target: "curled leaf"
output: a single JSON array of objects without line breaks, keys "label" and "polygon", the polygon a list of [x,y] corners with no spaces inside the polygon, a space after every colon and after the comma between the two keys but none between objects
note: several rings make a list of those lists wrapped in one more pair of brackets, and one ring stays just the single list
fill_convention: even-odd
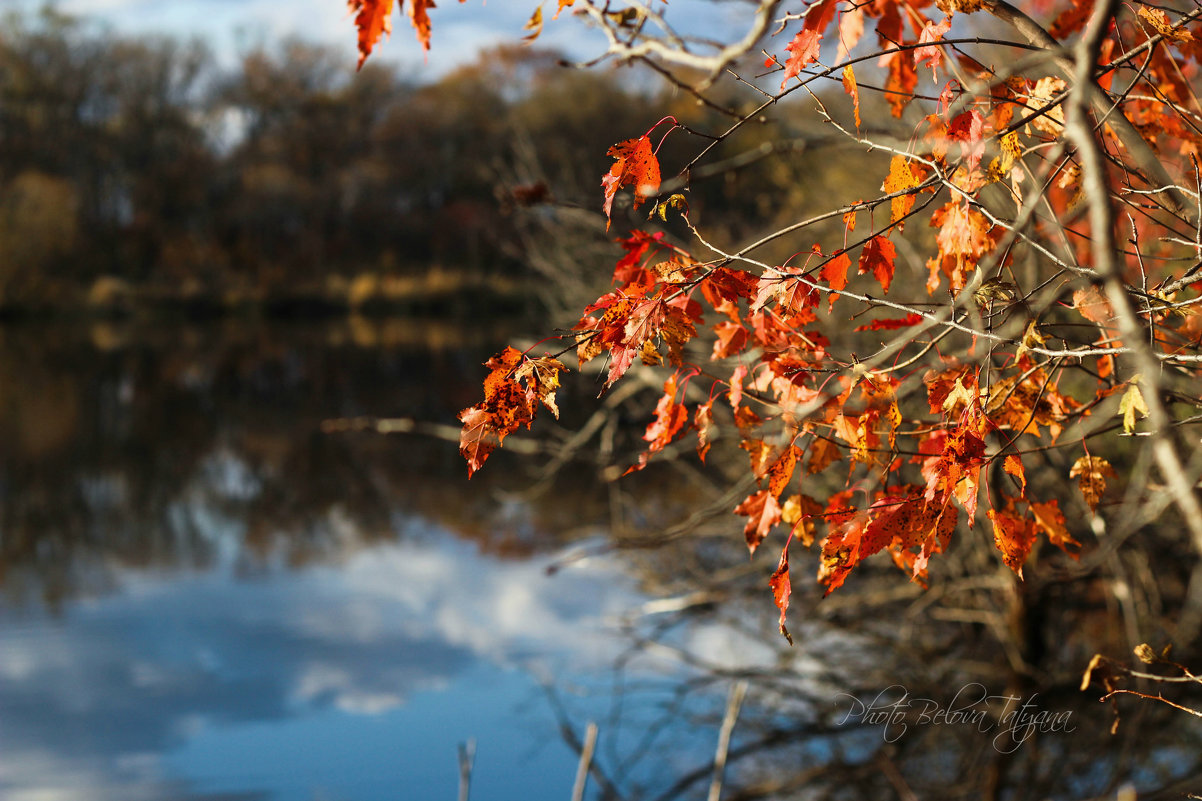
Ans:
[{"label": "curled leaf", "polygon": [[1077,478],[1080,490],[1091,510],[1095,512],[1107,487],[1107,477],[1116,477],[1116,473],[1110,463],[1104,458],[1087,455],[1079,458],[1070,469],[1070,478]]}]

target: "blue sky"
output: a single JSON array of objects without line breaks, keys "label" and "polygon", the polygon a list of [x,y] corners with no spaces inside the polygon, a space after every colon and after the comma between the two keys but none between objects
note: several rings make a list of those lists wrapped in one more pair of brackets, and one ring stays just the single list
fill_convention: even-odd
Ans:
[{"label": "blue sky", "polygon": [[[93,19],[127,35],[162,34],[202,38],[211,43],[221,60],[232,60],[242,48],[291,36],[347,48],[348,55],[355,55],[355,33],[344,0],[171,0],[58,0],[52,4],[61,11]],[[470,62],[476,52],[489,45],[521,38],[523,26],[538,4],[538,0],[469,0],[464,3],[444,0],[430,13],[433,29],[433,47],[426,60],[405,17],[398,11],[392,37],[376,55],[402,65],[416,77],[437,77],[461,63]],[[701,35],[720,36],[732,29],[742,33],[746,7],[743,3],[715,2],[711,0],[673,0],[665,15],[685,32]],[[548,20],[539,44],[560,48],[582,58],[600,53],[602,38],[565,12],[555,23],[549,20],[555,6],[554,0],[544,0],[544,13]],[[33,10],[45,5],[45,0],[9,0],[18,8]]]}]

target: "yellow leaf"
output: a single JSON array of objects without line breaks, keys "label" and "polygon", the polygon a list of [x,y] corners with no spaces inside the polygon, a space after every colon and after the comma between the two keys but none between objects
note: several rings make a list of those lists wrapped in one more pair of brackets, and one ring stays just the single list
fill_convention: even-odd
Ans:
[{"label": "yellow leaf", "polygon": [[1141,416],[1146,416],[1149,410],[1137,383],[1138,377],[1132,380],[1121,400],[1119,409],[1123,419],[1124,431],[1129,434],[1135,430],[1137,412]]}]

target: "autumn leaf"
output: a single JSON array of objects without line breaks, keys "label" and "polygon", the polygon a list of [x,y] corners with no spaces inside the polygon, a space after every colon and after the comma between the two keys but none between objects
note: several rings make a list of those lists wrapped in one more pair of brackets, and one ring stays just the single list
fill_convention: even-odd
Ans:
[{"label": "autumn leaf", "polygon": [[791,583],[789,573],[788,551],[793,537],[791,532],[783,548],[777,568],[769,579],[769,586],[772,591],[774,602],[780,611],[779,626],[780,633],[785,637],[789,644],[793,646],[793,640],[786,626],[786,613],[789,606],[791,593]]},{"label": "autumn leaf", "polygon": [[969,172],[975,171],[978,167],[985,150],[984,131],[984,118],[980,112],[974,109],[960,114],[952,120],[948,127],[947,135],[948,139],[958,142],[961,148],[961,155]]},{"label": "autumn leaf", "polygon": [[758,546],[767,536],[771,530],[780,520],[781,508],[776,498],[767,490],[760,490],[747,498],[735,508],[734,513],[741,516],[747,516],[749,519],[744,529],[744,534],[749,550],[753,555]]},{"label": "autumn leaf", "polygon": [[1137,8],[1137,15],[1158,32],[1171,41],[1182,42],[1194,41],[1194,36],[1189,30],[1183,27],[1173,25],[1169,20],[1164,10],[1142,5]]},{"label": "autumn leaf", "polygon": [[822,472],[832,463],[842,459],[842,453],[836,443],[824,438],[815,438],[810,447],[810,456],[807,466],[807,473],[814,474]]},{"label": "autumn leaf", "polygon": [[1015,454],[1010,454],[1005,457],[1003,461],[1003,468],[1005,472],[1013,476],[1019,481],[1020,487],[1020,495],[1025,495],[1026,491],[1026,480],[1024,467],[1020,457]]},{"label": "autumn leaf", "polygon": [[1035,542],[1036,535],[1034,522],[1007,511],[1000,511],[992,508],[986,511],[992,523],[995,543],[1002,556],[1004,562],[1021,579],[1023,566]]},{"label": "autumn leaf", "polygon": [[847,64],[844,68],[842,75],[842,83],[846,93],[852,97],[853,105],[854,118],[857,129],[861,127],[860,104],[860,98],[856,78],[851,64]]},{"label": "autumn leaf", "polygon": [[676,402],[677,386],[677,378],[674,374],[663,385],[663,394],[657,404],[654,420],[648,426],[643,436],[644,440],[650,443],[649,448],[639,455],[637,463],[628,468],[624,475],[641,470],[645,467],[651,456],[666,447],[687,422],[688,416],[685,406]]},{"label": "autumn leaf", "polygon": [[648,136],[644,135],[636,139],[627,140],[614,145],[606,153],[616,160],[602,180],[605,199],[603,209],[607,219],[607,231],[609,226],[613,200],[617,190],[622,187],[632,187],[634,191],[634,208],[638,208],[642,201],[658,193],[661,180],[659,164]]},{"label": "autumn leaf", "polygon": [[880,283],[884,292],[888,293],[895,269],[896,250],[892,242],[884,236],[875,236],[864,245],[859,261],[859,274],[871,272]]},{"label": "autumn leaf", "polygon": [[713,422],[712,411],[713,399],[696,407],[692,427],[696,429],[698,436],[697,452],[700,461],[704,463],[711,444],[710,440],[715,426]]},{"label": "autumn leaf", "polygon": [[530,427],[536,407],[530,393],[520,385],[514,374],[524,358],[522,353],[511,347],[492,357],[486,364],[491,371],[484,383],[484,402],[460,412],[459,418],[464,424],[460,441],[460,451],[468,463],[469,478],[480,468],[495,448],[500,446],[507,435],[521,426]]},{"label": "autumn leaf", "polygon": [[828,284],[833,291],[830,295],[828,309],[832,307],[840,291],[846,287],[848,281],[847,272],[851,265],[850,259],[844,251],[831,258],[821,267],[819,274]]},{"label": "autumn leaf", "polygon": [[523,37],[523,41],[529,44],[534,42],[541,34],[543,27],[542,5],[538,5],[523,29],[531,32]]},{"label": "autumn leaf", "polygon": [[1114,324],[1114,312],[1111,308],[1111,304],[1098,286],[1090,286],[1072,292],[1072,307],[1078,310],[1082,317],[1103,327]]},{"label": "autumn leaf", "polygon": [[768,471],[769,487],[770,494],[779,498],[791,479],[796,465],[801,453],[800,449],[793,445],[789,445],[781,454]]},{"label": "autumn leaf", "polygon": [[745,327],[734,322],[723,321],[712,327],[717,336],[713,346],[712,359],[717,360],[727,358],[741,352],[745,348],[747,341],[747,331]]},{"label": "autumn leaf", "polygon": [[527,402],[532,406],[537,402],[541,402],[558,420],[559,412],[555,398],[555,392],[559,387],[559,372],[567,369],[563,363],[551,356],[525,360],[514,372],[514,380],[526,383]]},{"label": "autumn leaf", "polygon": [[803,28],[785,48],[791,53],[786,62],[781,88],[783,90],[790,79],[797,76],[803,68],[809,64],[818,61],[822,32],[808,28]]},{"label": "autumn leaf", "polygon": [[[906,107],[913,99],[915,89],[917,85],[917,75],[912,58],[899,52],[893,52],[881,57],[888,60],[889,73],[885,88],[892,115],[897,118],[901,117]],[[882,30],[878,24],[878,33]]]},{"label": "autumn leaf", "polygon": [[[927,44],[927,46],[916,48],[913,52],[914,61],[916,65],[925,61],[931,68],[933,81],[937,81],[936,69],[941,65],[943,58],[943,48],[937,45]],[[937,23],[927,20],[918,41],[923,44],[937,42],[951,29],[951,18],[946,16],[942,22]]]},{"label": "autumn leaf", "polygon": [[409,0],[409,8],[408,13],[411,23],[424,50],[428,51],[430,47],[431,24],[428,15],[428,9],[433,8],[434,4],[433,0]]},{"label": "autumn leaf", "polygon": [[458,418],[463,424],[460,439],[460,452],[467,462],[469,479],[485,462],[501,441],[491,415],[481,406],[474,406],[463,410]]},{"label": "autumn leaf", "polygon": [[[921,185],[923,178],[922,168],[903,155],[894,155],[891,161],[890,171],[882,186],[882,190],[889,194],[908,191]],[[914,194],[906,194],[891,198],[891,223],[899,223],[912,209],[915,202]]]},{"label": "autumn leaf", "polygon": [[916,313],[911,313],[900,319],[874,319],[867,325],[860,326],[854,329],[856,332],[863,331],[894,330],[913,326],[920,323],[924,320],[923,316]]},{"label": "autumn leaf", "polygon": [[1087,455],[1076,460],[1069,473],[1070,478],[1077,478],[1079,488],[1091,511],[1096,512],[1098,506],[1107,486],[1107,477],[1116,477],[1116,473],[1110,463],[1105,458]]},{"label": "autumn leaf", "polygon": [[1038,528],[1042,531],[1052,544],[1064,551],[1074,558],[1079,558],[1075,550],[1081,546],[1068,532],[1066,519],[1059,507],[1058,501],[1054,499],[1047,502],[1030,502],[1030,508]]},{"label": "autumn leaf", "polygon": [[1136,415],[1145,416],[1150,413],[1137,382],[1138,377],[1132,379],[1120,402],[1119,410],[1123,418],[1124,431],[1129,434],[1134,432],[1136,425]]},{"label": "autumn leaf", "polygon": [[395,0],[348,0],[349,12],[355,15],[354,23],[358,31],[358,46],[359,54],[358,67],[361,68],[382,35],[391,35],[391,15]]}]

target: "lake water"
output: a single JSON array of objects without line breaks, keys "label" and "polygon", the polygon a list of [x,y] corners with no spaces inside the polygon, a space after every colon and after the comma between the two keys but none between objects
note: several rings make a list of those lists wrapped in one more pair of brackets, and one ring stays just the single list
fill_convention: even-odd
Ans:
[{"label": "lake water", "polygon": [[[460,790],[459,751],[474,744],[469,792],[475,800],[570,799],[586,727],[598,726],[587,798],[706,798],[731,689],[745,680],[748,694],[734,722],[722,798],[979,798],[986,783],[1007,798],[1111,796],[1123,782],[1158,788],[1198,775],[1202,737],[1187,716],[1166,717],[1160,707],[1125,707],[1124,726],[1112,737],[1110,711],[1075,687],[1097,639],[1065,635],[1041,677],[1020,681],[988,625],[945,612],[963,607],[948,587],[925,594],[888,568],[866,571],[860,594],[822,601],[804,561],[790,621],[798,646],[784,645],[765,585],[779,551],[747,559],[736,517],[718,516],[697,533],[654,549],[613,549],[616,526],[651,537],[708,501],[708,476],[652,469],[641,484],[601,482],[595,466],[570,462],[541,485],[536,471],[547,457],[497,455],[470,484],[454,442],[427,436],[331,430],[327,420],[400,417],[446,425],[478,396],[483,362],[502,342],[487,331],[463,342],[462,328],[358,320],[302,325],[231,323],[190,326],[9,327],[0,333],[0,797],[13,800],[272,799],[291,801],[456,798]],[[1065,724],[1028,733],[1001,724],[1006,704],[1028,703]],[[906,722],[871,717],[903,698],[912,701]],[[939,723],[915,717],[917,698],[946,713]],[[1078,621],[1106,630],[1115,626],[1104,611]]]}]

